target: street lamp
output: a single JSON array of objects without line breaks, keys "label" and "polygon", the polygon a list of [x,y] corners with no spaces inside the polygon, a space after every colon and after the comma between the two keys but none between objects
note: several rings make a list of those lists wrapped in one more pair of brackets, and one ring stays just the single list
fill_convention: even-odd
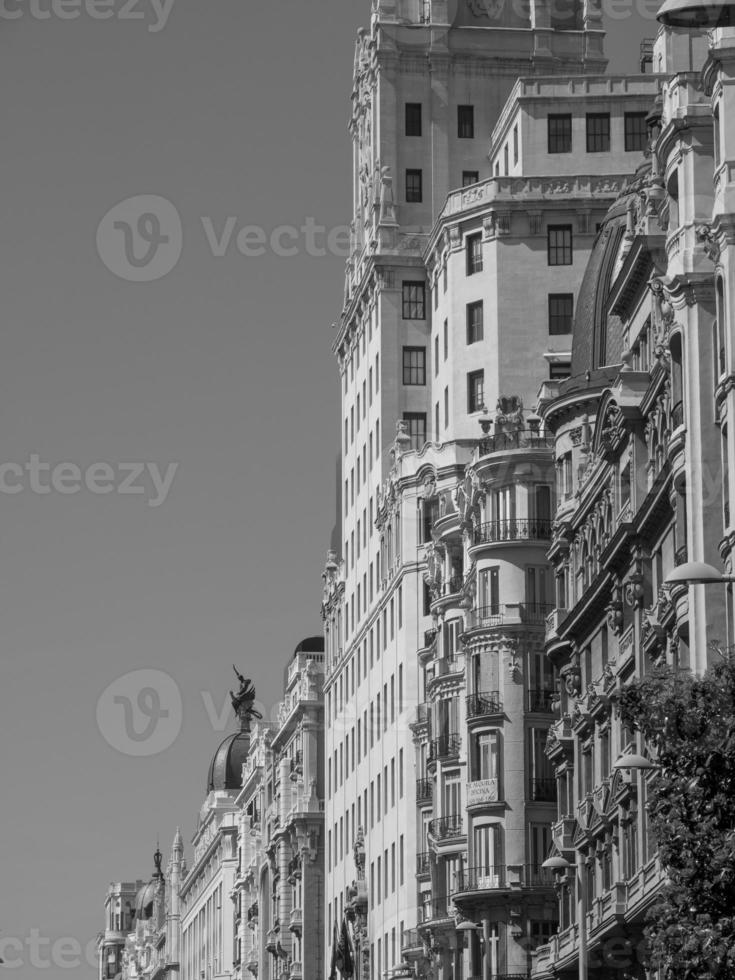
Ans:
[{"label": "street lamp", "polygon": [[629,770],[646,771],[661,768],[641,754],[637,753],[628,753],[620,756],[612,766],[613,770],[620,770],[624,769]]},{"label": "street lamp", "polygon": [[455,931],[463,933],[468,933],[482,931],[482,941],[483,945],[482,954],[482,958],[483,980],[490,980],[491,973],[490,950],[490,927],[488,918],[483,919],[482,923],[476,923],[466,918],[462,918],[459,923],[455,926]]},{"label": "street lamp", "polygon": [[693,585],[698,584],[705,585],[729,583],[735,582],[735,576],[724,574],[713,566],[703,562],[691,561],[682,564],[676,567],[668,574],[663,583],[664,586],[683,585]]},{"label": "street lamp", "polygon": [[575,849],[575,866],[560,855],[552,856],[542,863],[541,867],[557,872],[568,871],[574,866],[576,871],[575,880],[577,903],[577,916],[579,941],[578,946],[579,951],[578,960],[578,980],[587,980],[588,973],[587,954],[587,947],[586,896],[584,886],[584,861],[580,850]]}]

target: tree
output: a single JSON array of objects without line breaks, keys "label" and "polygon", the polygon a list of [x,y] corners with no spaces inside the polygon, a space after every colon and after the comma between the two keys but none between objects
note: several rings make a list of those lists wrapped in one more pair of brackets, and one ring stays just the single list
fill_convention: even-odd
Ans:
[{"label": "tree", "polygon": [[735,659],[725,655],[700,678],[665,666],[622,688],[619,705],[623,722],[639,730],[654,751],[659,768],[648,782],[648,817],[666,878],[656,905],[650,910],[646,932],[652,962],[660,967],[664,980],[735,980]]}]

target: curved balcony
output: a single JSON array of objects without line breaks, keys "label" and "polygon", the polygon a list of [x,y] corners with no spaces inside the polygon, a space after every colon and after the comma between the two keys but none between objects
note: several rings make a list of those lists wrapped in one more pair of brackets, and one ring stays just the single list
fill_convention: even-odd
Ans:
[{"label": "curved balcony", "polygon": [[404,930],[401,942],[401,951],[404,955],[408,952],[423,952],[424,944],[423,940],[417,928]]},{"label": "curved balcony", "polygon": [[480,458],[491,454],[521,449],[528,450],[552,450],[554,446],[554,440],[553,436],[540,433],[538,429],[523,428],[512,432],[500,432],[479,441],[478,452]]},{"label": "curved balcony", "polygon": [[466,699],[466,711],[468,721],[496,715],[503,713],[503,704],[498,691],[491,691],[487,692],[481,692],[469,695]]},{"label": "curved balcony", "polygon": [[463,816],[455,814],[439,818],[436,818],[429,823],[428,828],[429,833],[435,841],[444,841],[459,838],[463,836]]},{"label": "curved balcony", "polygon": [[512,518],[486,522],[475,528],[473,539],[473,545],[478,545],[514,542],[550,542],[552,535],[552,519],[530,518]]},{"label": "curved balcony", "polygon": [[519,603],[505,604],[495,603],[491,605],[479,607],[469,611],[466,618],[466,630],[487,629],[510,625],[520,625],[545,627],[549,613],[552,611],[552,605],[545,603]]},{"label": "curved balcony", "polygon": [[433,797],[433,781],[430,779],[425,778],[416,780],[416,803],[426,803],[431,801]]},{"label": "curved balcony", "polygon": [[458,757],[461,749],[461,736],[456,733],[449,733],[440,736],[429,743],[429,751],[428,762],[434,762]]},{"label": "curved balcony", "polygon": [[511,888],[525,887],[529,888],[542,887],[553,887],[554,883],[553,872],[538,865],[514,865],[510,866],[486,866],[464,869],[457,874],[455,887],[452,892],[452,898],[462,895],[468,896],[479,893],[486,894],[505,891]]}]

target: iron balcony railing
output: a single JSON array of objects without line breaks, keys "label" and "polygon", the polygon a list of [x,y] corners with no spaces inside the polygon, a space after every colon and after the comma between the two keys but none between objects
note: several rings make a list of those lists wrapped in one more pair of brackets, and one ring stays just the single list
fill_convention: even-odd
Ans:
[{"label": "iron balcony railing", "polygon": [[557,798],[557,786],[555,778],[533,778],[530,783],[530,799],[535,802],[555,802]]},{"label": "iron balcony railing", "polygon": [[538,518],[514,518],[487,522],[480,525],[475,529],[474,538],[474,544],[482,544],[512,541],[527,541],[532,540],[547,541],[551,540],[551,520]]},{"label": "iron balcony railing", "polygon": [[425,876],[430,873],[431,853],[427,851],[418,852],[416,856],[416,876]]},{"label": "iron balcony railing", "polygon": [[429,743],[429,761],[434,761],[442,759],[454,757],[459,755],[461,744],[461,736],[455,733],[441,735]]},{"label": "iron balcony railing", "polygon": [[478,607],[470,611],[468,615],[468,629],[497,627],[509,622],[520,622],[529,625],[544,626],[553,606],[548,603],[520,603],[510,605],[495,603],[490,605]]},{"label": "iron balcony railing", "polygon": [[413,950],[423,948],[424,942],[417,928],[404,930],[401,942],[401,950]]},{"label": "iron balcony railing", "polygon": [[462,869],[457,875],[454,892],[481,892],[507,888],[511,886],[536,887],[547,887],[555,885],[553,871],[543,868],[539,865],[513,866],[508,867],[496,865]]},{"label": "iron balcony railing", "polygon": [[450,918],[447,896],[434,898],[430,894],[426,895],[422,904],[422,920],[424,924],[433,921],[446,919]]},{"label": "iron balcony railing", "polygon": [[433,796],[433,782],[429,779],[424,778],[416,780],[416,802],[419,803],[431,801]]},{"label": "iron balcony railing", "polygon": [[553,449],[554,445],[553,436],[544,434],[535,429],[524,428],[511,432],[500,432],[479,441],[479,455],[484,456],[491,453],[520,448],[537,449]]},{"label": "iron balcony railing", "polygon": [[460,837],[463,835],[462,822],[462,816],[454,814],[439,818],[436,818],[429,823],[429,832],[435,840],[440,841]]},{"label": "iron balcony railing", "polygon": [[552,712],[552,703],[556,692],[548,690],[543,690],[535,689],[528,692],[529,698],[529,702],[528,706],[530,711],[535,712],[542,712],[547,713]]},{"label": "iron balcony railing", "polygon": [[490,691],[488,692],[481,692],[470,695],[466,698],[466,707],[468,719],[489,715],[500,714],[503,710],[503,705],[498,691]]},{"label": "iron balcony railing", "polygon": [[520,605],[520,612],[521,620],[526,624],[530,624],[545,625],[548,616],[554,608],[552,603],[527,602]]}]

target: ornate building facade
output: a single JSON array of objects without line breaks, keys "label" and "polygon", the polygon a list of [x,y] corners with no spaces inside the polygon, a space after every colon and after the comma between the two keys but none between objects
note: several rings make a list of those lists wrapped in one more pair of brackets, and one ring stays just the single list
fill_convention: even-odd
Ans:
[{"label": "ornate building facade", "polygon": [[242,788],[238,796],[237,872],[232,897],[235,904],[235,978],[259,977],[263,980],[302,980],[324,976],[324,909],[325,905],[323,699],[324,655],[323,636],[302,640],[287,667],[284,695],[274,722],[260,722],[254,727],[249,754],[242,771]]}]

